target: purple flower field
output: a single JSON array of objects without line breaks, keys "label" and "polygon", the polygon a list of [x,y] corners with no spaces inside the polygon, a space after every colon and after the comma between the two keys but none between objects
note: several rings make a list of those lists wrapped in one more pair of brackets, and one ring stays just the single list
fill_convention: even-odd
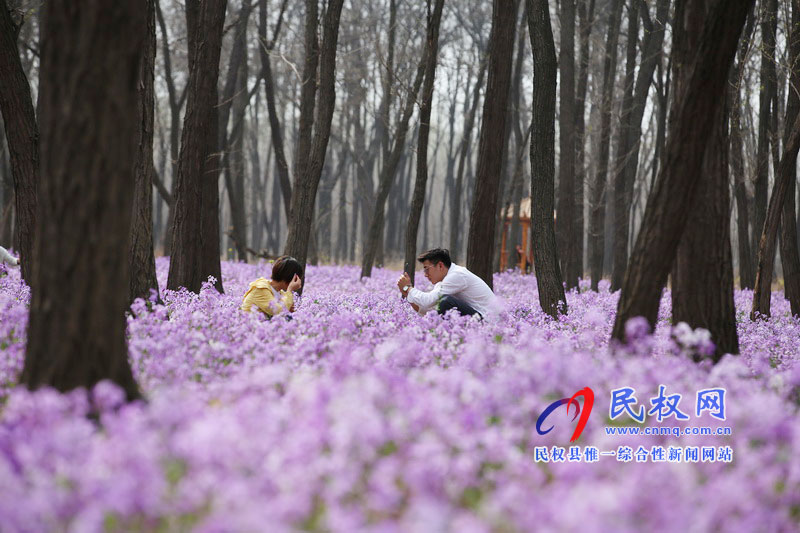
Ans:
[{"label": "purple flower field", "polygon": [[[736,291],[741,356],[726,356],[718,365],[692,363],[690,354],[708,349],[703,333],[669,325],[669,293],[665,293],[656,335],[648,335],[634,322],[628,330],[637,339],[632,348],[610,352],[608,342],[618,295],[587,290],[567,294],[570,314],[555,323],[539,310],[535,278],[514,273],[495,275],[495,288],[506,306],[501,321],[490,323],[460,317],[418,316],[400,299],[394,284],[399,272],[376,269],[372,278],[361,283],[357,267],[308,267],[306,289],[293,320],[267,319],[237,310],[248,282],[270,272],[270,266],[223,263],[224,296],[208,288],[199,295],[164,292],[165,306],[136,305],[128,323],[131,365],[148,402],[121,406],[121,391],[109,383],[64,395],[48,390],[31,393],[14,385],[23,363],[29,294],[16,269],[0,279],[0,531],[476,531],[797,531],[800,526],[800,321],[792,318],[782,294],[773,294],[773,319],[752,324],[747,317],[752,293]],[[732,461],[624,461],[609,455],[594,461],[555,461],[554,446],[620,452],[622,448],[731,447]],[[683,395],[679,406],[689,420],[647,418],[641,425],[626,415],[610,420],[611,390],[634,387],[639,404],[649,409],[661,386]],[[559,408],[542,425],[554,429],[543,436],[536,431],[537,417],[552,403],[586,387],[594,390],[594,408],[578,441],[569,443],[577,422]],[[730,426],[731,435],[610,435],[606,427],[653,427]],[[725,387],[725,422],[695,414],[695,391]],[[158,259],[159,283],[165,286],[168,262]],[[89,409],[100,409],[100,423],[86,416]],[[418,287],[429,284],[418,274]]]}]

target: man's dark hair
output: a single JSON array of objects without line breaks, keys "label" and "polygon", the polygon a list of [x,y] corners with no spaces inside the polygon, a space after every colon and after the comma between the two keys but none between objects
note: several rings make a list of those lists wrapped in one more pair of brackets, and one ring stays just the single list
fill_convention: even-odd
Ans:
[{"label": "man's dark hair", "polygon": [[293,257],[284,255],[276,259],[273,265],[271,279],[277,282],[291,282],[295,274],[302,278],[303,274],[303,270],[301,264]]},{"label": "man's dark hair", "polygon": [[423,253],[418,256],[417,259],[420,263],[427,261],[435,265],[441,262],[448,268],[451,266],[452,262],[450,256],[449,250],[440,248],[434,248]]}]

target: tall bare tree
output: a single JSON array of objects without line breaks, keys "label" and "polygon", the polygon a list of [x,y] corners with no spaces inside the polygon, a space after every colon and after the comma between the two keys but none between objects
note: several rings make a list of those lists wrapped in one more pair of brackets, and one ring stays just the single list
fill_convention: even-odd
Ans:
[{"label": "tall bare tree", "polygon": [[642,223],[625,276],[612,335],[614,339],[625,342],[625,323],[632,317],[643,316],[653,325],[656,321],[661,294],[691,211],[694,207],[699,183],[704,180],[703,167],[707,140],[714,129],[731,63],[735,54],[740,33],[752,1],[731,2],[720,0],[687,3],[681,0],[686,8],[682,21],[690,28],[700,28],[697,43],[692,52],[680,94],[675,92],[675,100],[664,162],[649,198]]},{"label": "tall bare tree", "polygon": [[[45,3],[41,67],[40,110],[42,168],[32,298],[25,362],[20,382],[33,389],[47,385],[62,391],[91,386],[107,378],[122,386],[130,400],[140,395],[127,358],[125,309],[128,303],[128,292],[119,290],[120,278],[127,285],[129,268],[127,251],[131,219],[138,121],[137,117],[139,65],[147,34],[146,10],[134,3],[104,0],[85,5],[61,0]],[[69,302],[70,312],[64,313],[62,303]]]},{"label": "tall bare tree", "polygon": [[[783,206],[780,238],[782,266],[786,299],[790,299],[791,313],[796,316],[800,315],[800,255],[798,251],[798,234],[795,219],[795,207],[796,169],[795,165],[789,165],[788,185]],[[800,48],[800,1],[792,0],[791,7],[791,17],[789,35],[789,54],[790,76],[787,97],[784,142],[785,146],[789,146],[791,135],[791,126],[800,112]]]},{"label": "tall bare tree", "polygon": [[652,22],[646,5],[640,4],[640,0],[633,0],[630,17],[641,16],[645,30],[642,45],[642,56],[638,72],[634,83],[633,70],[634,72],[637,40],[631,33],[638,34],[638,25],[629,19],[628,64],[626,68],[626,92],[623,101],[620,131],[617,153],[614,186],[615,220],[614,254],[611,291],[618,290],[621,286],[628,258],[628,244],[630,233],[630,221],[634,187],[639,161],[640,142],[642,134],[641,125],[653,76],[662,50],[669,8],[669,0],[658,0],[656,7],[656,21]]},{"label": "tall bare tree", "polygon": [[152,196],[154,168],[153,164],[154,70],[156,48],[154,0],[146,0],[146,19],[147,23],[139,75],[141,80],[138,85],[139,99],[137,108],[139,125],[134,177],[134,188],[131,229],[129,243],[130,265],[130,284],[129,301],[133,302],[136,298],[149,298],[151,288],[158,292],[153,245]]},{"label": "tall bare tree", "polygon": [[[300,129],[296,153],[295,176],[292,194],[289,228],[284,253],[293,256],[305,267],[310,242],[315,201],[327,149],[335,103],[335,76],[336,54],[340,19],[343,0],[330,0],[323,18],[322,39],[321,49],[318,49],[316,33],[316,0],[306,0],[306,63],[304,67],[301,106]],[[316,93],[317,63],[319,67],[319,79],[320,91],[317,103]],[[317,120],[314,126],[315,107]]]},{"label": "tall bare tree", "polygon": [[543,311],[554,318],[560,313],[568,313],[567,305],[558,257],[553,216],[554,200],[554,177],[556,74],[556,55],[547,0],[528,0],[528,23],[534,62],[532,131],[530,152],[531,164],[531,239],[540,305]]},{"label": "tall bare tree", "polygon": [[517,2],[508,0],[493,0],[492,25],[489,44],[487,91],[484,98],[483,115],[480,135],[475,188],[470,218],[466,263],[468,268],[492,287],[495,228],[499,189],[505,151],[507,110],[511,81],[513,52],[517,13]]},{"label": "tall bare tree", "polygon": [[771,105],[776,99],[776,76],[775,57],[777,22],[777,0],[762,0],[760,12],[762,36],[759,94],[758,129],[758,138],[757,142],[754,208],[754,222],[752,234],[752,251],[756,252],[759,247],[759,237],[764,227],[766,216],[768,197],[770,136],[770,125],[772,114],[776,112]]},{"label": "tall bare tree", "polygon": [[437,0],[431,13],[431,0],[427,1],[427,20],[426,49],[429,51],[426,58],[424,81],[422,89],[422,101],[420,109],[420,125],[418,135],[418,143],[415,185],[407,223],[405,243],[405,269],[414,284],[414,267],[417,250],[417,235],[425,197],[428,174],[428,142],[435,76],[438,52],[439,28],[443,10],[444,0]]},{"label": "tall bare tree", "polygon": [[556,226],[557,245],[562,269],[568,289],[576,288],[581,274],[581,261],[579,257],[578,240],[583,238],[575,229],[575,211],[580,208],[576,202],[576,139],[575,116],[576,112],[575,83],[575,0],[562,0],[560,15],[561,34],[558,63],[560,75],[559,118],[559,187]]},{"label": "tall bare tree", "polygon": [[193,292],[198,292],[209,276],[216,278],[216,288],[221,292],[222,286],[219,251],[219,233],[218,220],[219,198],[216,167],[217,162],[213,155],[217,144],[217,86],[222,35],[225,16],[226,0],[191,0],[186,3],[190,55],[187,106],[184,120],[175,196],[175,215],[173,227],[173,244],[167,288],[174,290],[183,287]]},{"label": "tall bare tree", "polygon": [[[723,90],[708,136],[702,166],[702,178],[697,185],[693,201],[695,206],[703,206],[691,210],[677,250],[672,275],[672,309],[673,323],[685,322],[694,328],[701,327],[709,330],[716,347],[714,357],[715,362],[725,353],[739,353],[733,290],[732,254],[730,240],[730,202],[728,168],[728,155],[729,141],[727,131],[728,102],[725,97],[728,90]],[[681,96],[689,74],[685,68],[695,50],[702,30],[703,18],[692,17],[687,4],[679,3],[676,8],[676,26],[674,34],[673,56],[675,61],[673,82],[674,95]],[[701,5],[690,9],[704,9]]]},{"label": "tall bare tree", "polygon": [[599,134],[598,158],[595,178],[591,192],[589,237],[590,249],[589,255],[592,289],[596,291],[603,274],[603,260],[605,245],[605,212],[608,164],[611,135],[611,110],[617,58],[617,48],[623,0],[613,0],[609,17],[608,32],[604,54],[602,92],[600,107],[601,119]]},{"label": "tall bare tree", "polygon": [[[32,265],[37,259],[33,256],[37,203],[37,187],[39,180],[39,133],[36,121],[29,83],[21,62],[17,44],[17,37],[21,26],[12,19],[6,0],[0,0],[0,111],[2,115],[9,151],[16,209],[15,242],[22,259],[22,277],[30,284],[32,280]],[[11,243],[1,243],[7,246]]]}]

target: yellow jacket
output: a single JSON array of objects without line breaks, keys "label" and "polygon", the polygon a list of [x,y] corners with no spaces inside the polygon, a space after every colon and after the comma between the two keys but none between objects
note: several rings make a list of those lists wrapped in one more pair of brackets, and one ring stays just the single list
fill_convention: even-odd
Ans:
[{"label": "yellow jacket", "polygon": [[270,317],[292,308],[294,304],[292,291],[280,291],[280,300],[276,301],[275,292],[267,279],[262,277],[250,283],[248,289],[243,298],[241,309],[245,311],[250,312],[253,306],[257,307],[263,313]]}]

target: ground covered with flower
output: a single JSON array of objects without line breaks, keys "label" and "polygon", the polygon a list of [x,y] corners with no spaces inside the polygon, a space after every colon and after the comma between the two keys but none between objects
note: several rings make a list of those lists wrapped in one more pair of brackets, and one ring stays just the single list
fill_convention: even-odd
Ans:
[{"label": "ground covered with flower", "polygon": [[[400,299],[394,284],[399,273],[379,269],[363,283],[356,267],[309,267],[305,292],[292,321],[242,313],[237,309],[248,282],[270,272],[270,266],[223,263],[224,296],[207,287],[200,295],[162,292],[165,306],[137,303],[128,322],[130,361],[147,402],[121,406],[121,392],[109,383],[63,395],[47,390],[31,393],[14,385],[23,362],[29,293],[15,269],[0,279],[0,531],[502,531],[796,531],[800,525],[800,347],[800,321],[792,318],[782,294],[773,294],[773,319],[752,323],[746,318],[752,293],[736,292],[742,355],[726,357],[716,365],[692,362],[690,355],[708,349],[702,334],[669,325],[669,294],[665,294],[655,335],[647,335],[633,323],[629,332],[637,339],[630,350],[609,350],[608,341],[618,294],[583,290],[568,294],[569,314],[554,322],[540,312],[534,277],[510,273],[495,276],[495,288],[506,308],[500,320],[489,323],[461,317],[418,316]],[[641,425],[626,415],[610,420],[610,392],[623,387],[634,387],[639,404],[649,409],[661,386],[683,396],[679,407],[690,419],[660,421],[650,414]],[[561,408],[545,419],[549,434],[537,433],[536,420],[547,406],[586,387],[594,391],[594,407],[578,442],[568,442],[577,422]],[[733,460],[693,461],[622,460],[621,449],[687,448],[696,447],[730,448]],[[607,427],[728,426],[733,432],[726,436],[609,435]],[[725,387],[726,421],[695,413],[696,390]],[[576,446],[621,454],[588,460],[557,460],[556,449]],[[165,285],[168,264],[158,259],[159,282]]]}]

